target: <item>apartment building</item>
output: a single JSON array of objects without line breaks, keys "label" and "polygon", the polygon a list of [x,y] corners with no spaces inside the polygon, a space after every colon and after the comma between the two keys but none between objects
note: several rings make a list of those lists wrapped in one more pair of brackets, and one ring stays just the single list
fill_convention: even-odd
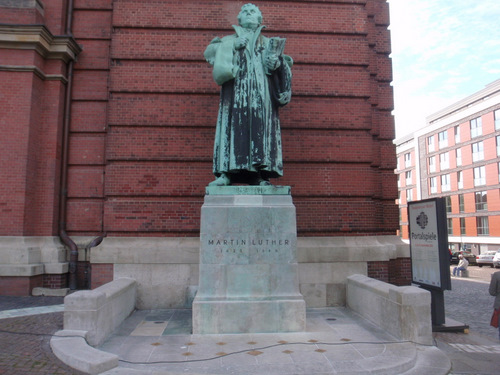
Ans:
[{"label": "apartment building", "polygon": [[408,240],[408,228],[407,205],[409,201],[445,196],[447,209],[448,239],[452,250],[468,249],[477,255],[489,250],[500,249],[500,80],[496,80],[478,92],[426,118],[427,126],[405,137],[395,140],[397,151],[398,200],[400,215],[400,235],[403,239]]}]

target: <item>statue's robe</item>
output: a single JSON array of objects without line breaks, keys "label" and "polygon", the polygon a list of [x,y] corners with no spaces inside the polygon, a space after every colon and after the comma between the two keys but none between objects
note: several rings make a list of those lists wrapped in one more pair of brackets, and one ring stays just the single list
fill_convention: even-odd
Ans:
[{"label": "statue's robe", "polygon": [[[283,176],[283,171],[281,135],[278,108],[289,103],[291,96],[291,72],[292,60],[286,55],[279,56],[280,64],[279,68],[271,72],[267,71],[265,63],[266,52],[270,40],[261,34],[262,26],[252,33],[239,26],[234,26],[236,34],[213,40],[205,51],[205,57],[213,66],[213,77],[217,84],[222,85],[214,146],[213,171],[216,176],[226,173],[230,174],[233,182],[248,182],[248,172],[257,172],[265,179]],[[244,35],[249,40],[245,48],[236,50],[234,46],[236,38]]]}]

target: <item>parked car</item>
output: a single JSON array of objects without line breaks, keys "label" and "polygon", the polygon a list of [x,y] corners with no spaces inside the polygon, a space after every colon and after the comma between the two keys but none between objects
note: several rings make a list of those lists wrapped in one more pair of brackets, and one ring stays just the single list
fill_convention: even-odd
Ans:
[{"label": "parked car", "polygon": [[493,266],[495,267],[499,267],[500,269],[500,250],[498,250],[494,256],[493,261]]},{"label": "parked car", "polygon": [[459,260],[457,256],[462,255],[468,260],[470,266],[471,265],[475,265],[477,264],[476,257],[475,255],[468,251],[453,251],[452,254],[450,262],[452,264],[458,264]]},{"label": "parked car", "polygon": [[483,254],[481,254],[476,257],[477,264],[480,268],[481,267],[484,265],[488,265],[491,267],[493,267],[493,259],[497,251],[488,251]]}]

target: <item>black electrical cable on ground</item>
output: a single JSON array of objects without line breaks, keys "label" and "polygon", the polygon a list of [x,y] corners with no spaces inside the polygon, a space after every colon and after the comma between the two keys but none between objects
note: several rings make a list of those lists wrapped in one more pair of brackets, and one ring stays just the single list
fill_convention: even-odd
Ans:
[{"label": "black electrical cable on ground", "polygon": [[[119,359],[119,362],[130,364],[139,365],[175,364],[202,362],[209,361],[221,358],[248,352],[258,350],[264,350],[279,346],[296,345],[316,345],[339,346],[357,344],[378,345],[401,344],[410,343],[421,346],[431,347],[436,345],[425,344],[421,344],[408,340],[403,341],[383,341],[375,342],[353,341],[348,341],[335,343],[319,342],[293,342],[279,343],[267,346],[248,349],[227,353],[213,357],[198,359],[175,361],[166,361],[140,362],[128,361],[124,359]],[[84,336],[70,335],[62,335],[38,333],[18,332],[9,331],[0,329],[0,333],[6,333],[22,335],[43,336],[47,336],[63,338],[79,338],[84,339],[88,343]]]}]

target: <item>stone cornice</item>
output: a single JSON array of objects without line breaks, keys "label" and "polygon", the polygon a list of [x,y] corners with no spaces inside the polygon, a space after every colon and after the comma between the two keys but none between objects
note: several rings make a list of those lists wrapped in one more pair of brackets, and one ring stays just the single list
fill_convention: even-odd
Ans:
[{"label": "stone cornice", "polygon": [[42,70],[35,66],[5,65],[0,65],[0,71],[19,72],[30,72],[34,74],[38,77],[43,80],[61,81],[62,83],[66,84],[68,81],[67,77],[61,74],[45,74]]},{"label": "stone cornice", "polygon": [[77,55],[82,51],[81,47],[76,43],[75,39],[71,36],[55,36],[43,25],[12,25],[0,24],[0,48],[21,49],[35,50],[43,57],[47,59],[56,59],[64,61],[65,63],[76,60]]}]

